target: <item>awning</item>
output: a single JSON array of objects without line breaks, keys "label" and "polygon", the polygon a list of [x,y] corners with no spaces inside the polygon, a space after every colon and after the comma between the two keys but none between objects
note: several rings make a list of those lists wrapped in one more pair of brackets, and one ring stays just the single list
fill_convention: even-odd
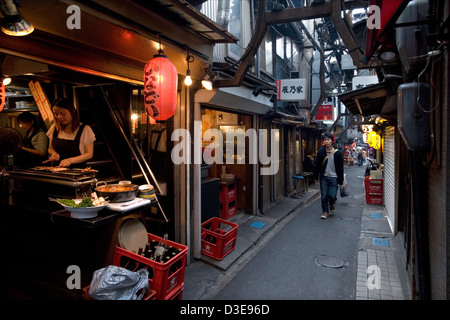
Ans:
[{"label": "awning", "polygon": [[207,17],[194,8],[187,0],[153,0],[154,2],[147,4],[141,1],[141,5],[147,6],[150,8],[155,8],[155,2],[156,2],[163,8],[173,13],[181,19],[185,20],[186,27],[189,28],[197,34],[199,34],[207,38],[214,43],[235,43],[239,40],[229,32]]},{"label": "awning", "polygon": [[384,115],[390,118],[394,117],[396,113],[396,108],[392,106],[393,102],[396,107],[395,98],[398,85],[396,81],[386,80],[378,84],[370,85],[360,89],[350,91],[337,96],[342,103],[347,107],[351,114],[356,115],[368,116],[373,115]]},{"label": "awning", "polygon": [[240,112],[265,115],[273,110],[273,103],[270,102],[270,97],[261,94],[256,97],[252,96],[252,90],[244,87],[231,87],[229,88],[216,88],[212,90],[206,90],[204,89],[198,90],[195,96],[195,101],[202,104],[207,104],[220,107],[220,108],[227,109],[231,112]]}]

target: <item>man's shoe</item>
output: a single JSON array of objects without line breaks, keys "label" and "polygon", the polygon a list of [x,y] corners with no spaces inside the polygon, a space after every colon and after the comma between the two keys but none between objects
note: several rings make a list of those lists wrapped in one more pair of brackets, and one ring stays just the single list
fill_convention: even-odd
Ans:
[{"label": "man's shoe", "polygon": [[323,212],[322,216],[321,214],[321,219],[327,219],[328,217],[328,213],[327,212]]},{"label": "man's shoe", "polygon": [[335,211],[335,205],[334,204],[330,204],[330,210],[333,214]]}]

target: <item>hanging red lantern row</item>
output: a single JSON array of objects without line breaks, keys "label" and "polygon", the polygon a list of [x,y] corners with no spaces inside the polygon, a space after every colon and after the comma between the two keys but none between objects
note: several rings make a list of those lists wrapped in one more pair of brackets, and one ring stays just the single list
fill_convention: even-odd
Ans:
[{"label": "hanging red lantern row", "polygon": [[3,109],[5,104],[6,98],[5,90],[5,86],[1,81],[0,83],[0,113]]},{"label": "hanging red lantern row", "polygon": [[144,103],[149,116],[155,120],[166,120],[174,115],[177,101],[177,69],[170,61],[163,51],[159,50],[157,54],[145,65],[144,74]]}]

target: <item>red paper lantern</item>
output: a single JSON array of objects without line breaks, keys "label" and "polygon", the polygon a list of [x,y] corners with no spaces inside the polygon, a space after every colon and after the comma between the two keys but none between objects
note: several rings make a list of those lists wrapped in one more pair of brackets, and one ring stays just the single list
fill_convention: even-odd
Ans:
[{"label": "red paper lantern", "polygon": [[6,97],[5,92],[5,86],[1,81],[0,83],[0,112],[2,111],[5,104]]},{"label": "red paper lantern", "polygon": [[177,101],[177,71],[175,66],[170,61],[163,51],[160,49],[157,55],[145,65],[144,74],[144,103],[147,111],[150,117],[156,120],[166,120],[174,115]]}]

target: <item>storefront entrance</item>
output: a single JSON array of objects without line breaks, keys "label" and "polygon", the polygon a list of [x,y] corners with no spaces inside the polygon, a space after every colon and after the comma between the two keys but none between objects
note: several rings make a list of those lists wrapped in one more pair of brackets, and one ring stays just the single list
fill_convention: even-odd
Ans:
[{"label": "storefront entrance", "polygon": [[[236,201],[228,203],[227,199],[219,200],[226,203],[220,203],[219,207],[223,215],[228,216],[223,210],[233,210],[232,206],[236,205],[236,210],[251,214],[253,210],[254,202],[252,198],[254,184],[253,167],[257,165],[250,163],[250,158],[249,151],[251,148],[250,144],[257,142],[245,137],[245,133],[248,129],[252,129],[252,116],[244,114],[233,113],[205,107],[201,107],[202,131],[202,141],[203,165],[209,165],[207,174],[207,178],[219,179],[221,184],[235,180],[236,184]],[[215,141],[217,135],[221,135],[221,141]],[[222,155],[215,154],[219,147]],[[219,142],[213,151],[214,142]],[[207,159],[210,154],[215,159]]]}]

